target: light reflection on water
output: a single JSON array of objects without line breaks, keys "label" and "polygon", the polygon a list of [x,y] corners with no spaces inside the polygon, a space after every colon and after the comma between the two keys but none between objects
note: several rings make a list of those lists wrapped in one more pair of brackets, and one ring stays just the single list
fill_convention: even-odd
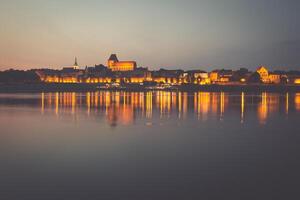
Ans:
[{"label": "light reflection on water", "polygon": [[111,91],[99,91],[97,92],[77,93],[73,92],[29,94],[0,94],[0,109],[12,107],[21,108],[31,107],[35,109],[39,109],[41,115],[46,115],[62,117],[73,117],[73,120],[78,120],[79,117],[90,118],[100,116],[104,116],[108,124],[112,126],[125,125],[131,125],[137,120],[146,120],[159,119],[164,120],[168,119],[177,120],[195,120],[203,122],[210,120],[222,121],[232,117],[236,118],[235,122],[243,123],[248,121],[248,115],[254,116],[259,124],[264,125],[270,120],[272,116],[289,116],[290,112],[295,113],[300,112],[300,93],[287,93],[283,94],[275,93],[268,93],[264,92],[259,94],[212,92],[195,92],[197,93],[159,91],[155,92],[133,92]]},{"label": "light reflection on water", "polygon": [[131,124],[137,118],[142,118],[151,119],[154,112],[161,118],[169,118],[186,119],[187,115],[193,114],[197,120],[205,121],[210,117],[214,117],[221,121],[225,119],[228,113],[239,115],[241,124],[246,121],[248,112],[256,112],[258,121],[262,124],[265,124],[270,116],[277,113],[288,115],[290,111],[300,111],[300,93],[292,94],[263,93],[259,94],[246,94],[243,92],[238,94],[201,92],[191,94],[184,92],[166,92],[162,91],[156,92],[121,92],[99,91],[100,92],[77,93],[42,93],[35,103],[40,105],[42,114],[47,114],[64,115],[69,114],[74,115],[86,111],[87,116],[96,115],[100,112],[105,114],[108,121],[111,125],[124,124]]},{"label": "light reflection on water", "polygon": [[[284,94],[270,93],[251,94],[247,93],[227,93],[199,92],[195,93],[175,92],[119,92],[100,91],[84,93],[0,94],[0,178],[0,184],[4,195],[10,195],[7,199],[43,199],[46,195],[55,199],[106,199],[224,199],[224,194],[235,199],[268,199],[294,197],[298,189],[298,184],[285,184],[299,181],[300,156],[299,135],[300,93],[288,93]],[[93,196],[79,196],[93,192]],[[70,190],[70,194],[62,193]]]}]

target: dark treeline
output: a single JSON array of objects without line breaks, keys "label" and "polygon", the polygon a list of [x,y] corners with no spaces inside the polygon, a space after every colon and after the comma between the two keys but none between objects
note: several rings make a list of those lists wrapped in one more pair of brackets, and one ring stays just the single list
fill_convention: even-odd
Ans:
[{"label": "dark treeline", "polygon": [[40,78],[39,77],[36,73],[35,70],[26,70],[28,71],[21,70],[17,70],[9,69],[11,70],[1,71],[0,72],[0,83],[35,83],[40,82]]}]

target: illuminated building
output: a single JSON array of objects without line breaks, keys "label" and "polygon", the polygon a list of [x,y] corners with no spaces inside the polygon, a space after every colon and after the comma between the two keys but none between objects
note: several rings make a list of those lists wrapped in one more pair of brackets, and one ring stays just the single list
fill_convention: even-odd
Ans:
[{"label": "illuminated building", "polygon": [[73,69],[79,69],[79,66],[77,61],[77,57],[75,57],[75,62],[73,66]]},{"label": "illuminated building", "polygon": [[112,54],[108,60],[108,68],[115,72],[116,71],[132,71],[136,69],[137,65],[135,61],[119,61],[116,55],[117,54]]},{"label": "illuminated building", "polygon": [[270,83],[279,84],[281,81],[281,75],[279,74],[274,73],[270,73],[269,76],[269,81]]},{"label": "illuminated building", "polygon": [[287,83],[300,85],[300,73],[296,72],[290,72],[286,73],[281,71],[269,72],[267,68],[263,66],[259,67],[255,73],[249,72],[247,69],[243,68],[237,71],[221,69],[222,70],[215,70],[209,73],[201,70],[192,70],[188,71],[180,70],[169,70],[163,69],[152,71],[148,70],[148,68],[137,67],[136,61],[119,61],[116,54],[112,54],[108,60],[108,67],[101,64],[90,67],[86,66],[86,69],[80,69],[76,58],[73,66],[69,67],[65,67],[61,70],[46,69],[36,70],[36,74],[39,76],[41,81],[47,83],[74,83],[101,84],[116,84],[123,85],[127,84],[138,85],[143,85],[149,88],[157,87],[158,89],[173,88],[183,84],[186,85],[190,84],[197,85],[208,85],[212,84],[227,85],[243,85],[254,82],[256,83],[275,84],[282,84]]},{"label": "illuminated building", "polygon": [[182,70],[169,70],[161,69],[158,71],[153,71],[152,74],[152,80],[157,83],[170,84],[176,84],[183,83],[187,83],[188,80],[185,80],[184,77],[184,71]]},{"label": "illuminated building", "polygon": [[149,72],[148,68],[144,68],[140,67],[141,68],[137,68],[133,71],[123,72],[120,74],[118,74],[119,77],[123,79],[125,83],[131,83],[140,84],[146,82],[151,82],[152,80],[152,76],[151,72]]},{"label": "illuminated building", "polygon": [[75,57],[75,61],[73,66],[68,67],[64,67],[63,70],[78,70],[79,68],[78,62],[77,61],[77,57]]},{"label": "illuminated building", "polygon": [[285,76],[277,73],[270,73],[266,67],[262,66],[258,68],[256,72],[260,75],[261,81],[264,83],[279,84],[281,81],[281,77],[283,76]]},{"label": "illuminated building", "polygon": [[227,70],[224,69],[220,70],[216,70],[212,71],[209,75],[210,81],[213,83],[229,83],[232,76],[233,76],[233,71],[231,70]]},{"label": "illuminated building", "polygon": [[83,73],[79,68],[77,61],[77,58],[75,58],[75,62],[73,66],[69,67],[65,67],[61,70],[37,70],[36,72],[37,74],[40,78],[42,82],[51,83],[76,83],[80,82],[79,80],[79,76],[83,75]]},{"label": "illuminated building", "polygon": [[294,84],[300,84],[300,78],[298,78],[294,80]]},{"label": "illuminated building", "polygon": [[287,83],[295,84],[296,85],[300,85],[300,72],[294,71],[296,72],[291,72],[286,75]]},{"label": "illuminated building", "polygon": [[209,75],[211,82],[217,82],[218,80],[218,71],[212,71]]},{"label": "illuminated building", "polygon": [[256,72],[260,75],[261,81],[264,83],[269,83],[269,73],[266,67],[262,66],[258,68]]},{"label": "illuminated building", "polygon": [[186,82],[202,85],[206,85],[211,83],[211,79],[209,77],[208,73],[204,71],[200,70],[192,70],[185,73],[185,78],[186,76],[185,80],[188,80],[184,82]]}]

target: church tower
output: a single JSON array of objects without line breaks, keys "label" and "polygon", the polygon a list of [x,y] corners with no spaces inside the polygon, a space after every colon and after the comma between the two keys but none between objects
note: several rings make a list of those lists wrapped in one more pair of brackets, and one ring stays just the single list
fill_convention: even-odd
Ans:
[{"label": "church tower", "polygon": [[115,65],[115,63],[119,62],[119,61],[116,54],[111,54],[111,55],[108,60],[108,67],[111,68]]},{"label": "church tower", "polygon": [[77,57],[75,57],[75,62],[73,68],[75,69],[79,69],[79,66],[77,61]]}]

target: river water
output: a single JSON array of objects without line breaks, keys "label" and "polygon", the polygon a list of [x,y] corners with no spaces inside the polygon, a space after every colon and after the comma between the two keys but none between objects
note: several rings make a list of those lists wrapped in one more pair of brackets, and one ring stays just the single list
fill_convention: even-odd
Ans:
[{"label": "river water", "polygon": [[300,93],[213,93],[205,92],[191,93],[169,92],[118,92],[101,91],[90,93],[47,93],[25,94],[0,94],[0,199],[150,199],[300,199],[298,186],[300,182]]}]

